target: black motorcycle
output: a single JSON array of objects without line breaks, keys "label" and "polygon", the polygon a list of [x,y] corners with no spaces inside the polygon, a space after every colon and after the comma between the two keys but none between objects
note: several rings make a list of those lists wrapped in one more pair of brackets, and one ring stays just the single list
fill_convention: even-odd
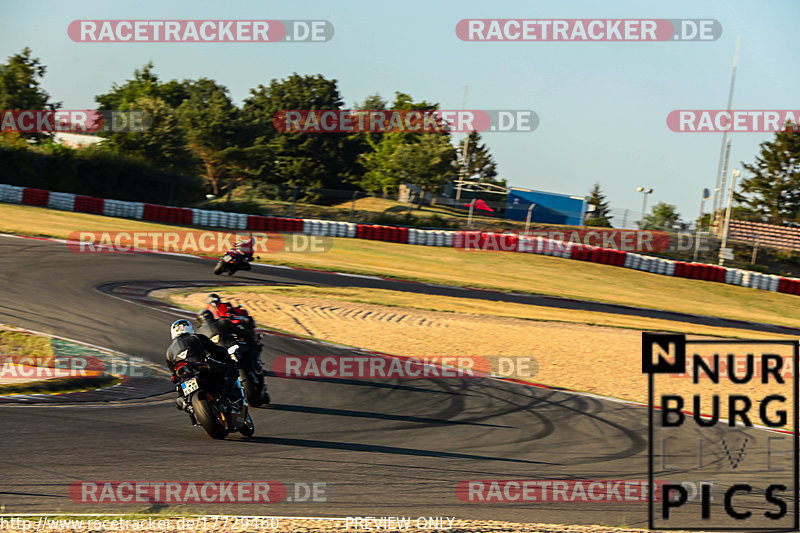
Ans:
[{"label": "black motorcycle", "polygon": [[254,424],[249,414],[247,402],[243,399],[235,402],[229,399],[222,389],[221,384],[215,383],[211,378],[211,372],[208,363],[202,362],[184,362],[175,365],[174,373],[178,380],[177,388],[184,405],[184,410],[189,413],[195,425],[201,425],[213,439],[224,439],[232,432],[237,431],[246,437],[251,437],[254,433]]},{"label": "black motorcycle", "polygon": [[[221,342],[227,348],[237,343],[241,347],[232,357],[237,363],[241,382],[249,405],[259,407],[270,403],[270,397],[267,391],[265,374],[260,356],[261,343],[257,341],[259,334],[256,333],[256,342],[252,344],[237,336],[228,339],[228,342]],[[220,340],[219,336],[214,336],[211,340],[219,344]]]},{"label": "black motorcycle", "polygon": [[214,275],[220,275],[226,272],[232,275],[239,270],[251,270],[251,265],[245,255],[234,250],[229,250],[217,263],[214,269]]},{"label": "black motorcycle", "polygon": [[270,397],[266,385],[265,373],[259,356],[260,350],[260,343],[254,346],[248,346],[244,351],[240,350],[238,353],[240,378],[248,403],[254,407],[259,407],[270,403]]}]

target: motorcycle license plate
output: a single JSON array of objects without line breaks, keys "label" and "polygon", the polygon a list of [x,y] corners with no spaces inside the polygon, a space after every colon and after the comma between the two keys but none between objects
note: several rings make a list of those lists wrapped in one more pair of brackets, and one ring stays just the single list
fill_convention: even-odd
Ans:
[{"label": "motorcycle license plate", "polygon": [[195,391],[199,388],[196,377],[190,380],[186,381],[181,384],[183,391],[184,395],[187,395]]},{"label": "motorcycle license plate", "polygon": [[223,256],[223,261],[227,261],[226,262],[231,260],[231,256],[230,255],[227,255]]}]

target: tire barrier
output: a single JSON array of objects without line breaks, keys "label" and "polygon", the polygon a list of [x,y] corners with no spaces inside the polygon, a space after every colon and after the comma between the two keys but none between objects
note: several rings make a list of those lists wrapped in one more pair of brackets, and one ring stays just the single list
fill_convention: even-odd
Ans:
[{"label": "tire barrier", "polygon": [[142,220],[164,223],[173,224],[191,225],[193,213],[191,209],[148,204],[144,204],[144,208]]},{"label": "tire barrier", "polygon": [[22,202],[23,192],[24,188],[15,186],[2,184],[0,187],[0,202],[6,203],[21,204]]},{"label": "tire barrier", "polygon": [[75,195],[70,193],[50,192],[48,199],[47,206],[49,209],[53,209],[69,211],[78,211],[75,208]]},{"label": "tire barrier", "polygon": [[105,214],[105,203],[103,199],[77,195],[78,196],[74,196],[73,210],[76,212],[80,212],[101,215]]},{"label": "tire barrier", "polygon": [[48,204],[50,192],[45,190],[29,188],[24,188],[23,191],[21,203],[25,205],[42,207],[46,207]]},{"label": "tire barrier", "polygon": [[424,246],[449,247],[468,250],[503,251],[545,255],[631,269],[661,275],[721,283],[800,296],[800,279],[784,277],[739,269],[706,264],[671,260],[613,249],[551,239],[506,233],[471,231],[448,231],[311,219],[276,217],[158,205],[99,198],[0,184],[0,203],[20,204],[62,210],[180,225],[212,227],[227,229],[282,232],[345,238],[356,238]]}]

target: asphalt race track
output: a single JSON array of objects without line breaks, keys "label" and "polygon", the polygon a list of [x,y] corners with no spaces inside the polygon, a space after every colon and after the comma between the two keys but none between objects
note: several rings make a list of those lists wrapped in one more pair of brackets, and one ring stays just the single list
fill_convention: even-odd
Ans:
[{"label": "asphalt race track", "polygon": [[[458,481],[473,479],[647,479],[647,409],[586,396],[487,379],[459,379],[387,381],[319,381],[270,379],[273,408],[252,410],[257,432],[251,440],[234,436],[215,442],[173,406],[172,386],[165,377],[149,397],[114,398],[114,402],[88,401],[71,404],[0,405],[0,504],[5,513],[31,513],[47,511],[115,512],[142,511],[141,505],[90,505],[72,503],[67,490],[76,481],[270,480],[283,482],[327,483],[327,501],[262,505],[170,506],[177,510],[210,513],[297,516],[455,516],[460,518],[584,524],[621,524],[646,527],[647,511],[644,503],[465,503],[456,498]],[[0,237],[0,321],[103,346],[160,364],[169,341],[168,327],[176,315],[109,296],[96,287],[119,282],[192,280],[216,285],[229,279],[212,276],[212,261],[197,258],[149,254],[78,254],[55,242]],[[268,283],[344,284],[562,306],[581,306],[577,301],[497,293],[258,266],[233,278]],[[290,338],[268,336],[262,357],[268,368],[274,356],[344,354],[346,350]],[[636,312],[630,309],[591,303],[590,308],[612,312]],[[722,459],[709,467],[722,481],[727,470]],[[787,332],[786,328],[752,324],[751,329]],[[694,437],[688,429],[685,438],[690,453]],[[701,319],[718,326],[726,320]],[[756,441],[767,433],[754,431]]]}]

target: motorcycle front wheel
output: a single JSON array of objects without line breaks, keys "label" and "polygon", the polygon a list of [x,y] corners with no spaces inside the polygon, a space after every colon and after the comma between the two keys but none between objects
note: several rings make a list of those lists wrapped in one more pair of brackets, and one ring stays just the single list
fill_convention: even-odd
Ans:
[{"label": "motorcycle front wheel", "polygon": [[250,376],[246,375],[244,372],[240,372],[242,387],[243,387],[248,404],[254,407],[260,407],[263,402],[261,391],[257,385]]},{"label": "motorcycle front wheel", "polygon": [[239,430],[242,435],[249,438],[253,436],[255,430],[253,422],[251,417],[249,413],[248,414],[245,423]]}]

